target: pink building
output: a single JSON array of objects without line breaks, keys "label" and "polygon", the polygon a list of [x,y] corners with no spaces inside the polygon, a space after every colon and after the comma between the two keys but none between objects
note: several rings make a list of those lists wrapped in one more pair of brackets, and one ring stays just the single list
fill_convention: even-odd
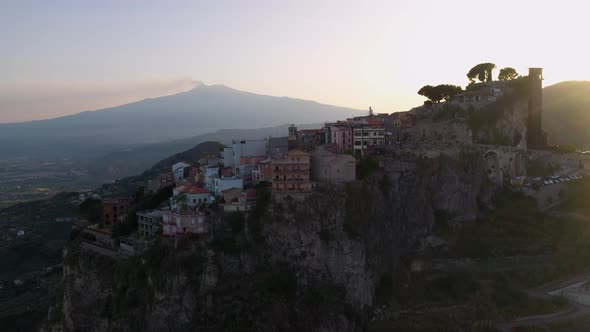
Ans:
[{"label": "pink building", "polygon": [[163,236],[173,236],[187,234],[202,234],[208,232],[208,226],[206,222],[206,216],[202,213],[190,211],[175,212],[173,211],[163,211],[162,216]]},{"label": "pink building", "polygon": [[348,124],[343,124],[341,125],[337,124],[330,127],[331,143],[336,144],[338,153],[341,153],[347,150],[351,150],[352,152],[353,146],[353,132],[352,127]]}]

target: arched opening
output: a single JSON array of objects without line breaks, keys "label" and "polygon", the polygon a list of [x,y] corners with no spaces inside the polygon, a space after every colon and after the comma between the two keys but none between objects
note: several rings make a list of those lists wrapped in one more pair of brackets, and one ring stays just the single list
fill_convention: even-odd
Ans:
[{"label": "arched opening", "polygon": [[502,171],[500,167],[500,158],[498,153],[494,151],[490,150],[485,153],[483,157],[485,162],[485,173],[489,179],[493,182],[497,184],[502,184]]},{"label": "arched opening", "polygon": [[516,177],[525,176],[526,174],[526,159],[524,153],[520,152],[517,152],[514,158],[513,164],[513,168],[514,176]]}]

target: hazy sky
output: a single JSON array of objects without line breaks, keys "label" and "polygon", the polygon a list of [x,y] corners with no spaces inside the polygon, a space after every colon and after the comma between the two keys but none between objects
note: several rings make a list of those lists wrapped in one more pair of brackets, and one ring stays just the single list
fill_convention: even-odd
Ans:
[{"label": "hazy sky", "polygon": [[123,1],[58,1],[0,0],[0,123],[50,117],[124,103],[138,99],[186,90],[194,79],[210,84],[223,84],[242,90],[265,94],[317,100],[324,103],[365,109],[371,106],[380,113],[407,110],[423,101],[415,92],[425,84],[451,83],[465,85],[468,69],[479,62],[495,62],[499,67],[512,66],[524,74],[529,66],[545,67],[545,86],[561,81],[590,79],[590,47],[587,42],[589,4],[585,1],[503,1],[454,0],[436,1],[353,1],[337,0],[257,1],[253,0],[231,1]]}]

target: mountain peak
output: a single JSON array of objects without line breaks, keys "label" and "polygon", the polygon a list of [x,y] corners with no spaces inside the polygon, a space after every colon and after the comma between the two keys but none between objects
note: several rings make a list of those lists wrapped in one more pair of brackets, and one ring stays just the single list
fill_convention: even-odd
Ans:
[{"label": "mountain peak", "polygon": [[196,80],[192,80],[191,83],[192,86],[190,90],[188,91],[192,91],[204,86],[208,86],[206,84],[200,81]]}]

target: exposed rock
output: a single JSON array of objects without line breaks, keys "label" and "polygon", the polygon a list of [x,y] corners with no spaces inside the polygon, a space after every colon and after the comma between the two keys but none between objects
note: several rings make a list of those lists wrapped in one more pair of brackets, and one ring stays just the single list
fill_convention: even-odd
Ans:
[{"label": "exposed rock", "polygon": [[211,236],[193,240],[189,248],[177,249],[165,243],[151,248],[143,257],[118,261],[82,250],[72,241],[65,252],[63,302],[52,309],[51,317],[45,325],[46,331],[176,331],[180,330],[335,331],[363,331],[374,312],[379,281],[383,275],[410,268],[411,259],[438,220],[437,211],[445,211],[445,222],[456,225],[474,220],[482,204],[489,204],[489,197],[495,188],[484,181],[483,159],[458,151],[452,155],[442,154],[434,158],[425,158],[410,154],[384,157],[382,167],[366,180],[339,187],[324,188],[306,197],[275,196],[268,202],[259,202],[261,210],[253,213],[246,219],[239,215],[220,215],[214,223]]}]

